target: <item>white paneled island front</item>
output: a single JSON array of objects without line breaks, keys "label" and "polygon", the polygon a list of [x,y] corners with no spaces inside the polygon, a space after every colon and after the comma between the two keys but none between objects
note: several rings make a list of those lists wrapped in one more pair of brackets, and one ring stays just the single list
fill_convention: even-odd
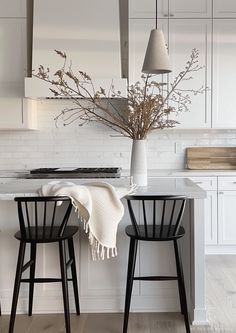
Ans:
[{"label": "white paneled island front", "polygon": [[[186,234],[180,243],[185,274],[185,280],[188,296],[188,304],[193,324],[206,324],[205,291],[204,235],[204,203],[207,193],[187,178],[154,177],[149,179],[148,187],[139,187],[135,193],[145,195],[184,195],[189,198],[183,222]],[[80,233],[75,237],[75,244],[77,259],[77,267],[79,279],[81,312],[123,312],[129,241],[124,232],[126,225],[130,223],[125,200],[122,199],[125,206],[125,214],[118,227],[117,242],[118,256],[110,259],[95,261],[91,258],[88,238],[81,223]],[[29,196],[36,195],[40,186],[53,180],[47,179],[2,179],[0,181],[0,297],[3,313],[9,313],[11,304],[13,284],[19,243],[14,237],[14,233],[19,230],[16,205],[13,197],[20,196]],[[158,311],[173,312],[180,310],[177,286],[176,281],[150,282],[134,282],[131,311],[152,312]],[[171,244],[155,244],[150,242],[146,244],[142,243],[138,250],[138,257],[136,269],[138,274],[156,274],[171,275],[176,273],[175,268],[174,253]],[[33,313],[63,312],[63,308],[60,284],[36,284]],[[59,275],[58,254],[57,248],[52,244],[40,245],[38,252],[36,273],[39,277],[46,276],[55,277]],[[20,293],[18,311],[22,313],[27,313],[28,287],[23,285]],[[116,179],[101,179],[116,186],[129,186],[129,177]],[[66,179],[77,184],[96,181],[93,179]],[[75,310],[72,291],[70,290],[70,303],[71,311]],[[80,223],[75,212],[71,219],[70,223],[76,224]]]}]

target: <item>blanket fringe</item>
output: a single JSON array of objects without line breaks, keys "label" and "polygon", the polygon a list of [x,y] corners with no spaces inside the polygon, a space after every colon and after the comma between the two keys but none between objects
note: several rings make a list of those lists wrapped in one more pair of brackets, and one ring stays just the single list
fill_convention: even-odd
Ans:
[{"label": "blanket fringe", "polygon": [[110,257],[114,257],[117,256],[117,249],[116,247],[110,248],[103,245],[97,241],[97,240],[91,232],[90,230],[88,238],[90,243],[91,249],[92,259],[95,260],[104,260],[105,258],[105,253],[108,260]]},{"label": "blanket fringe", "polygon": [[106,254],[106,258],[109,259],[110,257],[114,257],[117,256],[117,248],[116,246],[112,248],[105,246],[102,244],[98,242],[98,241],[92,233],[89,227],[89,223],[84,219],[80,216],[78,216],[81,221],[82,221],[84,230],[88,235],[88,237],[91,249],[92,258],[94,261],[97,260],[104,260],[105,258],[105,252]]}]

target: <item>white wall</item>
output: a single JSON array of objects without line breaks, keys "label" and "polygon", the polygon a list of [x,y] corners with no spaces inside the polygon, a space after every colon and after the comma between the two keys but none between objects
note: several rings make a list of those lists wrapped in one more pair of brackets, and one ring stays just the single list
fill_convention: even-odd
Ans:
[{"label": "white wall", "polygon": [[[117,133],[110,130],[96,123],[86,126],[80,127],[76,124],[62,128],[55,128],[54,118],[67,103],[66,101],[44,100],[37,103],[38,130],[34,131],[0,131],[0,169],[29,169],[39,167],[82,166],[120,166],[125,169],[129,168],[129,164],[131,147],[131,140],[126,138],[117,137]],[[185,148],[191,146],[207,146],[211,145],[215,146],[236,145],[236,130],[185,130],[171,129],[169,130],[158,130],[150,135],[148,139],[148,165],[150,169],[156,168],[159,169],[176,169],[183,168],[185,163]]]}]

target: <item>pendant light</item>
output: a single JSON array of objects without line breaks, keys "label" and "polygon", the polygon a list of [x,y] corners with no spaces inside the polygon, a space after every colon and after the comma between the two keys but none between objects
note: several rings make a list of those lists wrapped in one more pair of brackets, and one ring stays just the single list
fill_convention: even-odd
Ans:
[{"label": "pendant light", "polygon": [[152,74],[162,74],[169,73],[172,71],[171,69],[169,57],[164,37],[163,31],[159,29],[157,29],[157,0],[156,1],[156,29],[151,30],[151,31],[147,48],[143,65],[142,71],[143,73]]}]

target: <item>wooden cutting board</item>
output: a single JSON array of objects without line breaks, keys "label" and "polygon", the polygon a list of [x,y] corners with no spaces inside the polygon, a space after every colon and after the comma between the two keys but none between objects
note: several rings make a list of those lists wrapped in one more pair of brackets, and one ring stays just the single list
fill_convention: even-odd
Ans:
[{"label": "wooden cutting board", "polygon": [[187,169],[213,169],[217,170],[224,169],[236,169],[236,147],[192,147],[186,149],[187,159]]}]

